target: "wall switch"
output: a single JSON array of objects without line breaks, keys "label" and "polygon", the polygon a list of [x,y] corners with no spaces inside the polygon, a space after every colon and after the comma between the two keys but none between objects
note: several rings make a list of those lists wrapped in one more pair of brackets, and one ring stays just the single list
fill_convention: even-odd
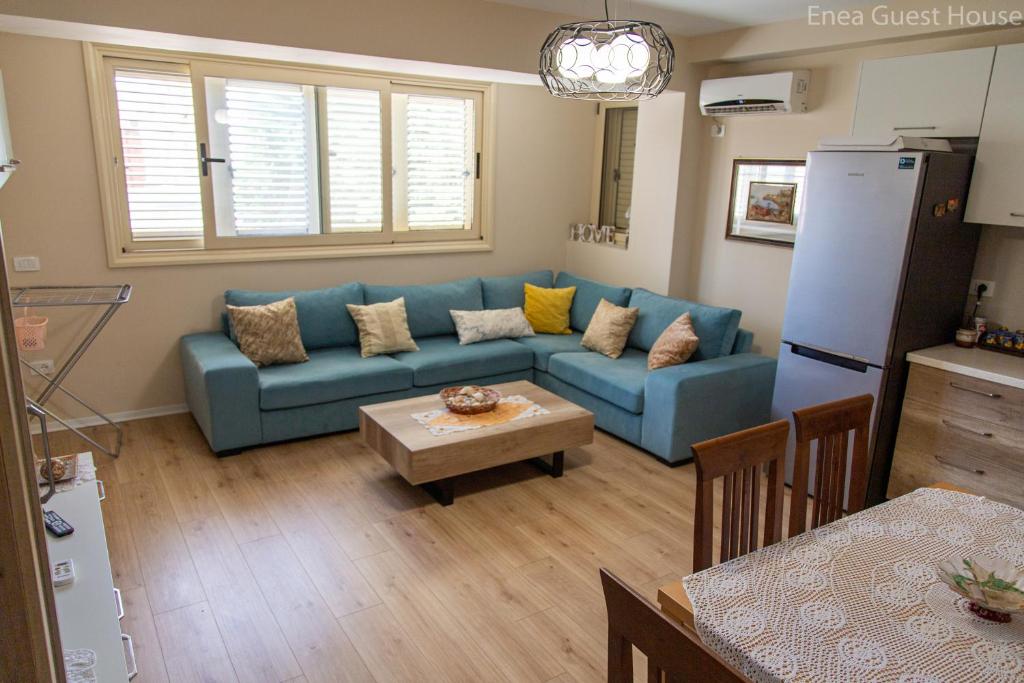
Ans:
[{"label": "wall switch", "polygon": [[994,296],[995,290],[995,282],[993,281],[976,279],[972,279],[969,293],[971,297],[976,297],[978,286],[984,284],[987,288],[983,294],[983,298],[989,298]]},{"label": "wall switch", "polygon": [[38,257],[34,256],[15,256],[13,259],[14,270],[18,272],[23,272],[40,271],[40,261]]},{"label": "wall switch", "polygon": [[32,361],[28,363],[31,367],[39,372],[49,375],[53,373],[55,369],[54,362],[52,359],[44,359],[40,360]]}]

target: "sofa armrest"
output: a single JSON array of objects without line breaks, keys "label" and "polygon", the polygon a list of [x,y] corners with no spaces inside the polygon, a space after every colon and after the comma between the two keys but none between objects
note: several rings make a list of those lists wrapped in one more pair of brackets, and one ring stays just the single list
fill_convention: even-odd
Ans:
[{"label": "sofa armrest", "polygon": [[260,443],[262,439],[259,400],[259,381],[257,368],[226,335],[219,332],[186,335],[179,343],[188,405],[211,447],[216,452],[228,451]]},{"label": "sofa armrest", "polygon": [[752,353],[742,353],[655,370],[646,377],[642,437],[643,448],[671,462],[686,460],[691,457],[690,446],[701,441],[769,422],[776,369],[776,359]]}]

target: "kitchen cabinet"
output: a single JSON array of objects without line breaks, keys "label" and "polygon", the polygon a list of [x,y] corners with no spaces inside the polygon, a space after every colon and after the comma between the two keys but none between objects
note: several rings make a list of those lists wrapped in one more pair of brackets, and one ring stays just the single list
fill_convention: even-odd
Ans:
[{"label": "kitchen cabinet", "polygon": [[887,495],[892,498],[935,482],[948,482],[974,493],[1019,507],[1024,507],[1024,360],[979,349],[967,350],[948,345],[907,354],[911,367],[904,400]]},{"label": "kitchen cabinet", "polygon": [[2,74],[0,72],[0,188],[4,185],[18,165],[18,161],[14,157],[8,120]]},{"label": "kitchen cabinet", "polygon": [[864,61],[862,67],[852,134],[859,136],[891,136],[895,134],[922,137],[978,137],[981,127],[995,47],[982,48]]},{"label": "kitchen cabinet", "polygon": [[1024,227],[1024,196],[1021,181],[1024,176],[1024,75],[1024,44],[1000,46],[997,50],[979,142],[975,167],[964,220],[975,223],[1019,226]]}]

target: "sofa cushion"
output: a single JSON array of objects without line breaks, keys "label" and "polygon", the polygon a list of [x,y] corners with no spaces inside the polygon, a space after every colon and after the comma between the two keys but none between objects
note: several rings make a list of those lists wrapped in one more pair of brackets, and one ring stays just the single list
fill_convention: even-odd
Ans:
[{"label": "sofa cushion", "polygon": [[562,381],[585,391],[634,414],[642,414],[644,406],[644,386],[647,373],[647,353],[628,347],[619,358],[613,359],[596,352],[576,353],[561,353],[551,356],[548,363],[548,372]]},{"label": "sofa cushion", "polygon": [[356,345],[358,338],[357,328],[346,310],[346,304],[364,304],[363,286],[359,283],[349,283],[336,287],[312,290],[278,291],[259,291],[230,289],[225,292],[225,303],[234,306],[247,306],[264,305],[291,297],[295,299],[302,343],[307,350],[330,347]]},{"label": "sofa cushion", "polygon": [[716,358],[730,354],[736,337],[741,313],[735,309],[709,306],[659,295],[644,289],[635,289],[628,305],[639,308],[640,313],[629,338],[628,346],[645,351],[649,351],[663,331],[684,313],[689,312],[695,332],[700,339],[700,343],[690,362]]},{"label": "sofa cushion", "polygon": [[534,368],[547,372],[550,357],[557,353],[570,353],[574,352],[587,353],[588,351],[581,346],[582,333],[575,332],[570,335],[540,334],[533,336],[520,338],[515,341],[531,349],[534,355]]},{"label": "sofa cushion", "polygon": [[533,352],[518,342],[506,339],[485,341],[469,345],[460,345],[457,336],[439,336],[417,340],[421,350],[414,352],[394,354],[393,358],[412,369],[414,386],[426,386],[459,382],[492,375],[530,369],[533,362]]},{"label": "sofa cushion", "polygon": [[404,297],[410,332],[414,338],[456,334],[455,325],[449,313],[451,309],[462,310],[481,310],[483,306],[482,292],[480,279],[475,277],[439,284],[392,286],[364,285],[365,303],[372,304],[392,301],[400,297]]},{"label": "sofa cushion", "polygon": [[626,306],[629,301],[631,289],[608,285],[576,276],[564,271],[559,273],[554,286],[561,288],[575,286],[576,292],[570,314],[570,324],[573,329],[579,331],[585,331],[602,297],[615,306]]},{"label": "sofa cushion", "polygon": [[549,270],[542,270],[519,275],[498,277],[486,277],[481,279],[483,303],[485,309],[523,308],[525,303],[524,290],[524,284],[528,283],[540,287],[552,288],[553,280],[553,273]]},{"label": "sofa cushion", "polygon": [[309,352],[309,361],[304,364],[266,367],[259,370],[260,409],[271,410],[316,404],[379,393],[409,389],[412,385],[412,370],[389,356],[362,358],[358,347],[340,347]]},{"label": "sofa cushion", "polygon": [[526,317],[535,333],[558,334],[571,334],[570,321],[570,316],[572,301],[576,291],[575,287],[561,288],[542,288],[526,283],[524,287],[525,300],[524,311]]}]

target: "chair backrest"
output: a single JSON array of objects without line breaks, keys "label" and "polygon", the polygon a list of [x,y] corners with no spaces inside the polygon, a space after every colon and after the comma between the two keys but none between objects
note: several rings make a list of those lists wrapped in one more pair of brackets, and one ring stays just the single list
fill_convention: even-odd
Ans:
[{"label": "chair backrest", "polygon": [[769,545],[780,540],[782,535],[784,461],[790,424],[785,419],[695,444],[691,447],[696,462],[696,500],[694,525],[693,572],[712,566],[714,487],[715,479],[723,478],[720,557],[718,561],[723,562],[758,548],[760,489],[763,466],[768,466],[763,545]]},{"label": "chair backrest", "polygon": [[[850,486],[846,509],[851,513],[863,509],[867,491],[869,426],[874,397],[866,394],[793,411],[796,445],[790,506],[789,537],[806,531],[810,452],[812,442],[817,442],[813,491],[814,500],[811,518],[811,529],[839,519],[843,515],[846,473],[850,471]],[[853,446],[850,450],[849,433],[853,432]],[[848,456],[851,462],[847,469]]]},{"label": "chair backrest", "polygon": [[696,634],[674,622],[643,597],[607,570],[601,568],[600,573],[608,615],[608,683],[633,683],[632,654],[633,645],[648,657],[648,681],[661,682],[663,673],[666,681],[698,681],[702,683],[733,682],[747,680],[705,645]]}]

